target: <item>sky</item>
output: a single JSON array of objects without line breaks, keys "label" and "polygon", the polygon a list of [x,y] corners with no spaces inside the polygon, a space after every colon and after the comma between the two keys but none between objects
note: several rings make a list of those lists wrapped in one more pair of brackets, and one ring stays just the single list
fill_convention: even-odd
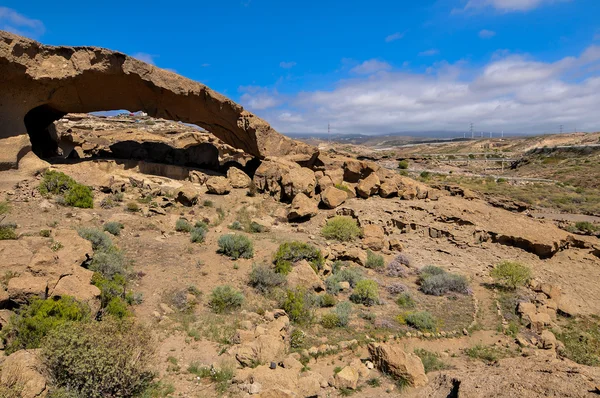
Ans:
[{"label": "sky", "polygon": [[383,134],[405,132],[449,131],[451,135],[468,131],[472,122],[476,131],[528,134],[564,131],[600,131],[600,2],[596,0],[306,0],[297,2],[277,0],[117,1],[89,2],[65,0],[60,2],[1,0],[0,5],[0,30],[8,30],[51,45],[92,45],[117,50],[202,83],[242,104],[284,133],[327,133],[328,124],[332,133]]}]

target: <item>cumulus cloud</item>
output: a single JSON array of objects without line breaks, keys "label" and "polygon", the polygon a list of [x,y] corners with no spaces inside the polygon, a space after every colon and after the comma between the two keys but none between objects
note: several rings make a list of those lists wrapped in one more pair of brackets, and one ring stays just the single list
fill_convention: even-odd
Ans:
[{"label": "cumulus cloud", "polygon": [[390,35],[389,35],[385,38],[385,42],[392,42],[403,38],[404,37],[404,33],[397,32]]},{"label": "cumulus cloud", "polygon": [[498,53],[483,67],[475,67],[465,62],[450,64],[442,62],[436,64],[427,72],[409,72],[391,69],[368,75],[359,75],[341,80],[330,90],[305,91],[286,99],[270,91],[272,108],[263,108],[260,114],[282,132],[305,132],[322,133],[329,122],[339,133],[389,133],[407,131],[413,132],[439,130],[450,131],[467,131],[470,122],[474,122],[479,130],[518,133],[539,133],[556,130],[558,125],[576,125],[579,130],[600,131],[600,117],[597,112],[600,107],[600,46],[590,46],[579,55],[560,59],[553,62],[542,62],[523,55]]},{"label": "cumulus cloud", "polygon": [[296,62],[285,62],[281,61],[279,65],[280,67],[285,69],[289,69],[293,68],[296,64]]},{"label": "cumulus cloud", "polygon": [[502,12],[508,12],[529,11],[541,6],[562,1],[571,1],[569,0],[469,0],[464,9],[466,10],[473,9],[478,9],[487,7],[491,7]]},{"label": "cumulus cloud", "polygon": [[19,13],[13,9],[5,7],[0,7],[0,30],[5,30],[20,35],[33,38],[37,38],[45,33],[45,25],[39,20],[29,18]]},{"label": "cumulus cloud", "polygon": [[140,52],[133,54],[132,57],[152,65],[155,65],[155,60],[153,59],[157,56],[151,54]]},{"label": "cumulus cloud", "polygon": [[483,39],[488,39],[494,37],[496,34],[496,32],[490,30],[484,29],[479,32],[479,37]]},{"label": "cumulus cloud", "polygon": [[254,111],[260,111],[276,107],[282,102],[277,91],[257,86],[240,86],[237,90],[242,93],[240,99],[242,104],[250,109]]},{"label": "cumulus cloud", "polygon": [[437,49],[430,49],[419,53],[418,55],[421,56],[431,56],[439,54],[439,50]]},{"label": "cumulus cloud", "polygon": [[364,61],[364,62],[354,67],[350,71],[351,73],[363,75],[372,74],[377,72],[391,70],[392,66],[386,62],[375,59]]}]

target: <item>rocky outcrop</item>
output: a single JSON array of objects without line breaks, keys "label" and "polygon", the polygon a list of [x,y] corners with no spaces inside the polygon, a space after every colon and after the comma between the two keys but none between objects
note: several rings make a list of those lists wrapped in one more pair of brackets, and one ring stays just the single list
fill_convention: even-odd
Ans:
[{"label": "rocky outcrop", "polygon": [[403,379],[411,386],[418,387],[426,385],[428,381],[421,359],[416,354],[404,352],[401,348],[387,344],[370,343],[368,348],[372,361],[379,370],[387,374]]},{"label": "rocky outcrop", "polygon": [[367,198],[375,194],[379,191],[380,183],[380,179],[374,172],[364,179],[360,180],[356,188],[356,191],[359,196],[363,198]]},{"label": "rocky outcrop", "polygon": [[0,382],[3,386],[18,388],[22,398],[32,398],[45,396],[47,393],[47,380],[43,373],[43,366],[39,358],[39,350],[20,350],[10,355],[3,361]]},{"label": "rocky outcrop", "polygon": [[227,194],[231,191],[232,187],[227,178],[220,176],[208,178],[206,182],[207,192],[213,194],[219,195],[223,195]]},{"label": "rocky outcrop", "polygon": [[241,170],[235,167],[230,167],[227,172],[227,177],[230,183],[233,188],[247,188],[250,186],[251,180],[249,176]]},{"label": "rocky outcrop", "polygon": [[347,199],[347,195],[346,191],[337,188],[332,185],[324,190],[321,194],[321,199],[325,206],[331,209],[335,208],[341,205]]},{"label": "rocky outcrop", "polygon": [[[84,47],[46,46],[34,41],[0,30],[0,118],[3,122],[0,128],[0,169],[15,168],[19,162],[31,149],[40,156],[52,155],[58,147],[47,128],[54,121],[69,113],[83,113],[111,109],[143,110],[151,116],[195,124],[210,132],[229,145],[261,158],[268,156],[286,156],[292,160],[312,161],[318,153],[315,148],[282,136],[267,123],[232,101],[201,84],[117,52],[95,47]],[[31,147],[26,137],[27,132],[31,142]]]},{"label": "rocky outcrop", "polygon": [[316,185],[316,180],[314,172],[307,168],[299,168],[290,173],[283,175],[281,182],[284,194],[290,200],[300,193],[307,195],[308,197],[312,197],[314,193]]},{"label": "rocky outcrop", "polygon": [[317,291],[322,291],[326,289],[324,283],[321,279],[315,272],[309,263],[305,260],[301,260],[293,264],[292,270],[287,277],[287,283],[288,287],[293,288],[299,287],[311,289]]},{"label": "rocky outcrop", "polygon": [[289,211],[287,217],[290,220],[300,220],[310,218],[314,216],[318,213],[318,207],[316,202],[312,199],[308,197],[302,192],[294,197]]}]

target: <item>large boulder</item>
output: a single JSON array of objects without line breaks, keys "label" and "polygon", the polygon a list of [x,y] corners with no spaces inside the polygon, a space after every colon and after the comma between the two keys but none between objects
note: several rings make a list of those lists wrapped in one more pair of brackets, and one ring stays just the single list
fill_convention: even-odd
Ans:
[{"label": "large boulder", "polygon": [[410,386],[419,387],[426,385],[428,381],[422,361],[416,354],[404,352],[400,347],[389,344],[370,343],[368,348],[372,361],[379,370],[394,377],[400,378],[406,381]]},{"label": "large boulder", "polygon": [[207,192],[211,194],[222,195],[226,195],[231,191],[232,187],[227,178],[220,176],[210,177],[206,182]]},{"label": "large boulder", "polygon": [[357,386],[359,375],[357,370],[350,366],[346,366],[334,376],[334,384],[336,388],[341,389],[349,389],[356,390]]},{"label": "large boulder", "polygon": [[227,172],[227,177],[230,183],[233,188],[247,188],[250,186],[251,180],[249,176],[241,170],[236,167],[230,167]]},{"label": "large boulder", "polygon": [[386,180],[380,185],[379,190],[379,195],[384,198],[392,197],[398,193],[398,188],[396,184],[391,180]]},{"label": "large boulder", "polygon": [[304,193],[300,193],[294,197],[289,211],[287,216],[289,220],[296,220],[310,218],[314,216],[318,213],[318,206],[316,201],[308,197]]},{"label": "large boulder", "polygon": [[[239,105],[199,83],[117,52],[99,48],[83,47],[45,46],[32,40],[0,30],[0,62],[2,69],[0,76],[0,121],[0,164],[2,169],[16,167],[19,160],[28,153],[28,147],[41,156],[56,154],[57,146],[46,126],[68,113],[85,113],[108,109],[140,109],[152,116],[175,120],[200,126],[234,147],[260,158],[271,156],[286,156],[294,160],[313,161],[318,153],[316,148],[281,135],[268,124]],[[33,138],[30,145],[27,132]]]},{"label": "large boulder", "polygon": [[379,190],[380,184],[380,180],[376,173],[372,173],[364,179],[360,180],[356,188],[357,195],[363,198],[367,198],[371,196],[376,194]]},{"label": "large boulder", "polygon": [[385,236],[384,229],[380,226],[373,224],[368,224],[363,227],[363,244],[372,250],[378,251],[383,249],[385,244]]},{"label": "large boulder", "polygon": [[324,283],[311,266],[306,260],[300,260],[294,264],[292,270],[287,277],[287,285],[291,288],[301,287],[311,289],[317,291],[323,291],[325,287]]},{"label": "large boulder", "polygon": [[337,188],[332,185],[324,190],[321,194],[321,199],[324,205],[329,208],[332,209],[337,207],[344,203],[347,198],[347,194],[346,191]]},{"label": "large boulder", "polygon": [[33,398],[46,396],[47,392],[47,380],[43,373],[43,367],[39,357],[39,349],[37,350],[20,350],[15,352],[7,357],[2,364],[2,369],[0,379],[0,383],[5,386],[16,386],[23,389],[20,392],[20,397],[25,398]]},{"label": "large boulder", "polygon": [[175,200],[179,203],[185,206],[194,206],[198,201],[198,192],[194,186],[194,185],[188,183],[183,185],[176,190],[175,194],[176,198]]},{"label": "large boulder", "polygon": [[316,184],[315,172],[307,168],[300,168],[290,173],[288,173],[282,176],[281,184],[283,189],[284,194],[288,199],[292,199],[298,194],[302,193],[310,197],[314,195]]},{"label": "large boulder", "polygon": [[281,187],[281,183],[283,176],[301,167],[296,164],[286,161],[267,159],[262,162],[255,172],[253,180],[255,185],[260,192],[267,192],[279,199],[282,191]]}]

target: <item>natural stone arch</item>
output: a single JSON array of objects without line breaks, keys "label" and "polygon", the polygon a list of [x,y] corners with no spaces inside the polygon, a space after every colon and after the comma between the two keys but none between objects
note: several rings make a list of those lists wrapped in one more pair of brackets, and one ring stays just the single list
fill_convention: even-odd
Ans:
[{"label": "natural stone arch", "polygon": [[142,110],[151,116],[194,124],[207,130],[228,144],[260,158],[271,156],[285,156],[297,161],[308,162],[315,159],[318,153],[314,147],[290,139],[281,135],[266,122],[247,111],[241,106],[199,83],[132,58],[122,53],[94,47],[77,47],[49,46],[0,30],[0,139],[0,169],[16,167],[20,156],[27,152],[23,150],[24,139],[16,139],[29,132],[31,144],[39,154],[52,149],[46,127],[66,113],[84,113],[117,109]]}]

